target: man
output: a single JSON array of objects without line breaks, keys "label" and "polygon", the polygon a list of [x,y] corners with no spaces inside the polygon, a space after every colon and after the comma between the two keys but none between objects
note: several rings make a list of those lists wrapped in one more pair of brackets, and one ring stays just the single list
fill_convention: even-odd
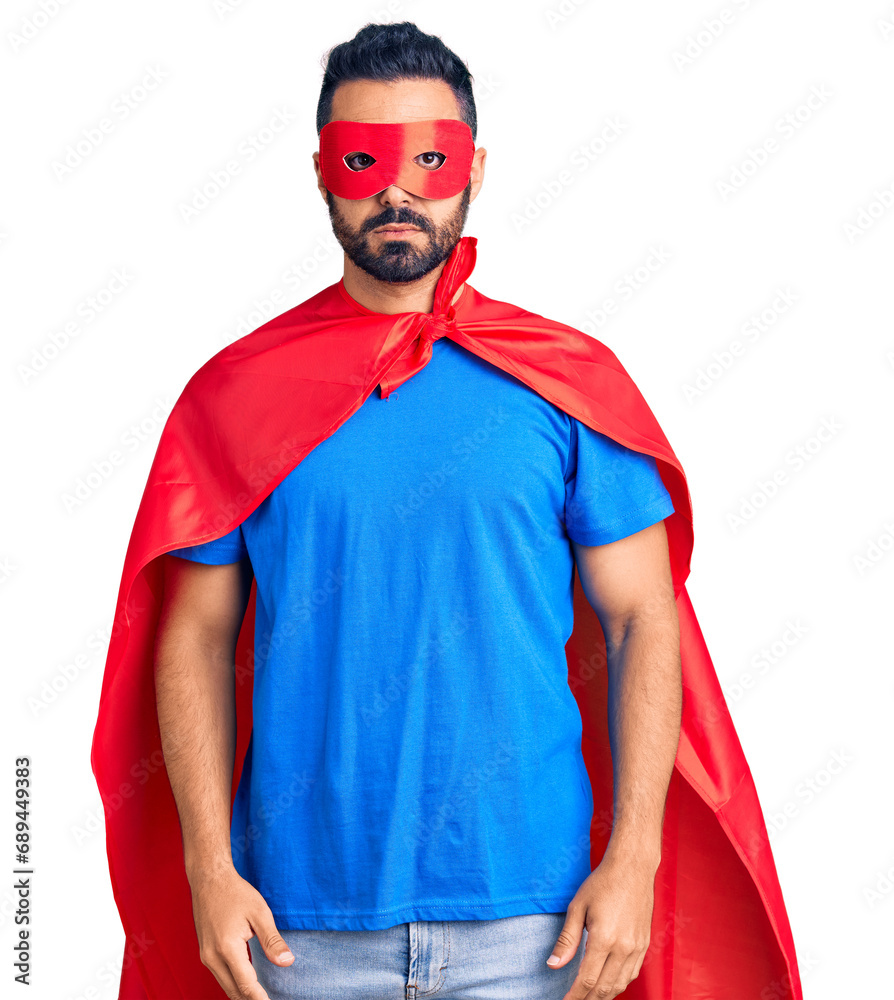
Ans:
[{"label": "man", "polygon": [[[618,996],[639,976],[649,950],[668,790],[680,746],[682,693],[679,600],[682,572],[664,524],[689,503],[677,480],[668,491],[653,454],[624,444],[575,415],[571,394],[548,398],[550,372],[563,363],[552,351],[542,360],[543,376],[510,373],[510,347],[486,360],[488,311],[497,304],[460,281],[475,245],[461,238],[469,205],[482,190],[486,150],[473,147],[476,123],[468,70],[441,42],[408,24],[368,26],[330,53],[318,110],[317,183],[345,256],[343,279],[287,314],[306,363],[290,365],[274,319],[269,344],[252,358],[280,356],[264,407],[212,435],[222,450],[305,393],[303,414],[332,409],[298,463],[272,473],[210,532],[211,540],[163,547],[164,589],[154,648],[157,718],[166,774],[175,797],[200,959],[229,998],[421,996],[592,999]],[[612,805],[607,837],[590,844],[595,799],[581,747],[582,718],[596,685],[572,692],[566,652],[582,589],[604,635],[610,763],[607,779]],[[253,593],[252,730],[235,791],[239,643]],[[422,320],[393,350],[347,359],[363,340],[350,329],[398,330]],[[181,470],[149,478],[159,485],[202,484],[200,454]],[[330,401],[340,381],[354,387],[350,410]],[[585,374],[569,340],[570,386]],[[775,969],[766,957],[743,955],[741,961]],[[650,970],[650,988],[667,981],[667,971]],[[688,982],[701,986],[696,955]],[[778,996],[799,996],[795,980]],[[787,924],[775,932],[785,951]]]}]

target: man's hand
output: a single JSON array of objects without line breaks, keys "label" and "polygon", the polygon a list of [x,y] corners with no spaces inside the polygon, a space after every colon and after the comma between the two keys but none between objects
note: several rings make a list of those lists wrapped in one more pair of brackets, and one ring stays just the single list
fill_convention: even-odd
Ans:
[{"label": "man's hand", "polygon": [[587,933],[585,952],[575,981],[563,1000],[609,1000],[618,996],[638,974],[648,949],[654,900],[655,867],[647,864],[624,862],[605,858],[583,883],[568,906],[566,920],[553,951],[559,962],[550,967],[560,968],[576,955],[585,925]]},{"label": "man's hand", "polygon": [[247,942],[256,935],[268,959],[280,967],[287,967],[295,960],[276,926],[270,909],[262,895],[233,869],[191,879],[193,910],[202,963],[211,971],[230,1000],[269,1000],[268,994],[260,984],[248,955]]}]

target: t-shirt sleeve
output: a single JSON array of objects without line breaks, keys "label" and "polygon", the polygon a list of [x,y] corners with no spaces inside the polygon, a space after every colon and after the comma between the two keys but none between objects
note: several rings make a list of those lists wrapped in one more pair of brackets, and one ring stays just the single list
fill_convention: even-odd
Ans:
[{"label": "t-shirt sleeve", "polygon": [[565,524],[567,533],[572,540],[582,545],[600,545],[612,542],[641,530],[665,518],[674,512],[673,502],[660,476],[655,458],[628,448],[572,417],[572,424],[569,451],[565,474]]},{"label": "t-shirt sleeve", "polygon": [[241,524],[228,533],[215,540],[191,546],[170,550],[167,554],[197,562],[213,565],[220,565],[234,563],[248,557],[248,553]]}]

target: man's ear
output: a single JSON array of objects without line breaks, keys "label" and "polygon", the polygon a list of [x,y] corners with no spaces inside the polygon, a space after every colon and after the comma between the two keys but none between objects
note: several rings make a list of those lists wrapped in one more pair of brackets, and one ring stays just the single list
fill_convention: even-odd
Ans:
[{"label": "man's ear", "polygon": [[328,192],[323,179],[320,167],[320,159],[319,150],[313,152],[312,156],[317,182],[317,187],[324,201],[328,204],[327,196]]},{"label": "man's ear", "polygon": [[470,203],[475,199],[483,183],[485,163],[487,154],[486,148],[482,147],[477,147],[473,155],[470,175],[471,185],[469,199]]}]

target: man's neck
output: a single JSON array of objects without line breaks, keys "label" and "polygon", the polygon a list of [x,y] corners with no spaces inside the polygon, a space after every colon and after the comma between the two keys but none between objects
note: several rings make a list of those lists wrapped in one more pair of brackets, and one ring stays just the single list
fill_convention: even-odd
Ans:
[{"label": "man's neck", "polygon": [[[345,255],[343,280],[344,288],[353,299],[372,311],[389,315],[404,312],[432,313],[436,287],[446,262],[416,281],[401,283],[381,281],[359,268]],[[450,303],[454,304],[464,289],[464,282],[457,290]]]}]

